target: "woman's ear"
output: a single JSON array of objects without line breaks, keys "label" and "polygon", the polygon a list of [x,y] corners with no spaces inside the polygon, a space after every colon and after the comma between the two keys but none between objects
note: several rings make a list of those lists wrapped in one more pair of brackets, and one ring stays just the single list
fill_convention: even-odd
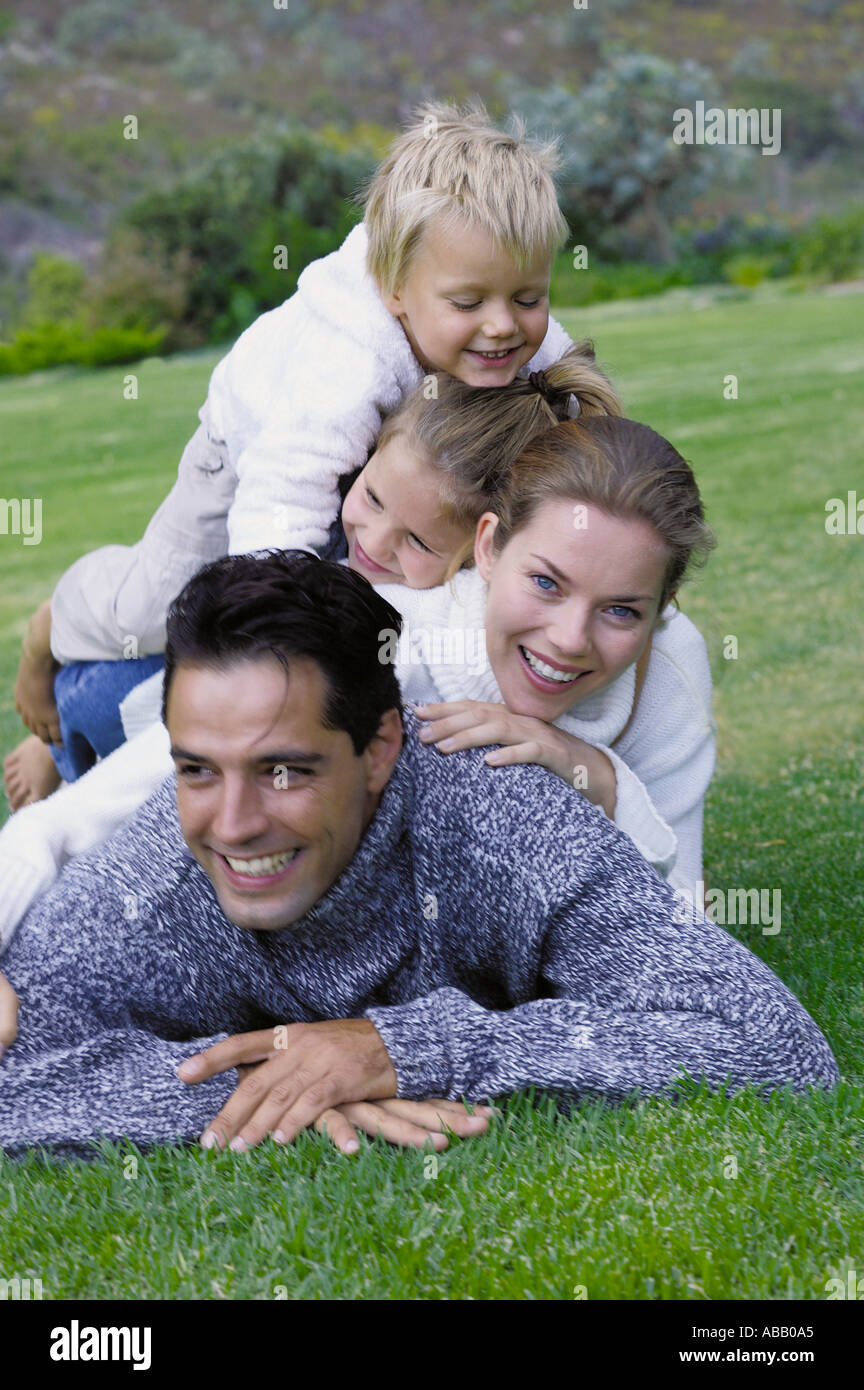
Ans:
[{"label": "woman's ear", "polygon": [[474,556],[475,564],[483,579],[488,583],[495,560],[493,541],[499,518],[493,512],[485,512],[478,521],[474,541]]},{"label": "woman's ear", "polygon": [[673,590],[667,597],[665,603],[658,610],[652,630],[656,631],[663,625],[663,613],[667,606],[675,602],[677,594],[677,590]]}]

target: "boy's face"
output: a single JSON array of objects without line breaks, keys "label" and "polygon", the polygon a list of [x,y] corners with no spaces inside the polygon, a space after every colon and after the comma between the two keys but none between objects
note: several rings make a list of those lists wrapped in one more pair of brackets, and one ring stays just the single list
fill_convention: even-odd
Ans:
[{"label": "boy's face", "polygon": [[386,307],[402,324],[416,357],[426,371],[442,370],[471,386],[503,386],[511,383],[519,369],[535,355],[547,333],[549,312],[548,292],[551,266],[543,253],[521,272],[509,254],[497,245],[486,230],[461,223],[447,230],[433,220],[424,233],[414,255],[405,284],[397,291],[381,297]]},{"label": "boy's face", "polygon": [[348,566],[362,574],[373,585],[400,583],[412,588],[431,588],[443,583],[450,561],[471,535],[447,517],[441,507],[439,476],[416,456],[403,434],[395,434],[372,455],[345,498],[340,516],[348,545]]}]

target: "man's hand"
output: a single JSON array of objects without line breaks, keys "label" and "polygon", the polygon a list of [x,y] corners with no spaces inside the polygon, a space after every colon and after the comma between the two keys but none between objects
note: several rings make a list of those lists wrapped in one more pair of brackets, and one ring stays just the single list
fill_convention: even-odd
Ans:
[{"label": "man's hand", "polygon": [[461,1102],[435,1098],[423,1101],[393,1099],[371,1102],[353,1102],[325,1111],[315,1122],[315,1129],[320,1133],[326,1133],[332,1143],[344,1153],[351,1154],[359,1148],[358,1129],[372,1136],[379,1134],[390,1143],[403,1147],[422,1147],[430,1142],[436,1152],[445,1149],[449,1143],[445,1128],[463,1139],[487,1131],[489,1118],[496,1112],[489,1106],[476,1106],[472,1115]]},{"label": "man's hand", "polygon": [[0,974],[0,1060],[17,1037],[17,1019],[19,1007],[19,1003],[17,995],[4,975]]},{"label": "man's hand", "polygon": [[14,691],[15,707],[25,725],[45,743],[60,743],[59,719],[54,696],[54,678],[59,667],[50,650],[50,601],[45,601],[36,612],[31,620],[22,645],[22,651]]},{"label": "man's hand", "polygon": [[236,1151],[246,1151],[272,1132],[275,1142],[288,1143],[326,1112],[346,1103],[395,1097],[397,1077],[381,1038],[370,1019],[342,1019],[291,1025],[232,1037],[183,1062],[177,1072],[182,1080],[195,1083],[235,1067],[263,1063],[246,1073],[224,1107],[209,1125],[200,1139],[203,1147],[227,1146]]}]

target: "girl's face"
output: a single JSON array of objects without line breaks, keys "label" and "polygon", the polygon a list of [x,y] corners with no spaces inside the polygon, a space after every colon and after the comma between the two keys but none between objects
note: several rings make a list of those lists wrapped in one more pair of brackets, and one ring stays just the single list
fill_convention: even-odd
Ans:
[{"label": "girl's face", "polygon": [[397,434],[371,456],[345,498],[340,516],[348,544],[348,564],[374,584],[401,583],[420,590],[443,584],[449,563],[470,537],[470,532],[450,521],[443,512],[438,475],[412,452],[404,435]]},{"label": "girl's face", "polygon": [[486,512],[479,521],[475,541],[475,561],[489,587],[486,614],[486,644],[490,663],[504,701],[512,712],[553,722],[579,701],[609,685],[640,656],[656,623],[669,552],[656,530],[645,520],[613,517],[594,507],[554,498],[540,507],[530,523],[514,535],[496,556],[492,544],[498,517]]}]

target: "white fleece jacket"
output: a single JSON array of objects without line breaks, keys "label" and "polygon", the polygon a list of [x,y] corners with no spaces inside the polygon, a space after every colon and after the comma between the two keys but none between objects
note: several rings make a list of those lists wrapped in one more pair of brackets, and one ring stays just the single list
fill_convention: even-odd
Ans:
[{"label": "white fleece jacket", "polygon": [[[83,556],[60,578],[52,598],[52,653],[59,662],[121,659],[134,635],[139,656],[164,650],[166,609],[175,595],[203,564],[226,553],[237,554],[268,547],[320,550],[340,509],[338,479],[365,463],[385,418],[424,378],[401,323],[389,313],[366,266],[368,235],[363,223],[352,229],[338,250],[308,265],[300,275],[296,293],[277,308],[258,317],[213,371],[199,429],[187,446],[174,487],[152,519],[143,538],[135,546],[107,546]],[[546,368],[570,350],[574,343],[551,316],[543,343],[519,375]]]},{"label": "white fleece jacket", "polygon": [[[622,736],[633,711],[635,668],[631,666],[607,688],[577,704],[555,723],[606,753],[615,768],[617,797],[614,821],[634,842],[645,859],[675,887],[694,893],[701,878],[703,800],[714,768],[715,748],[710,669],[703,637],[684,614],[670,606],[664,614],[664,624],[654,635],[650,659],[635,714]],[[129,818],[173,770],[167,731],[159,721],[162,676],[159,672],[132,692],[121,708],[129,741],[73,784],[65,786],[44,801],[17,812],[0,832],[0,952],[31,903],[52,883],[67,860],[103,842]],[[379,592],[403,614],[405,626],[396,669],[406,703],[475,700],[501,703],[501,695],[485,654],[484,630],[486,586],[476,569],[460,572],[451,583],[432,590],[413,590],[397,585],[379,587]]]}]

